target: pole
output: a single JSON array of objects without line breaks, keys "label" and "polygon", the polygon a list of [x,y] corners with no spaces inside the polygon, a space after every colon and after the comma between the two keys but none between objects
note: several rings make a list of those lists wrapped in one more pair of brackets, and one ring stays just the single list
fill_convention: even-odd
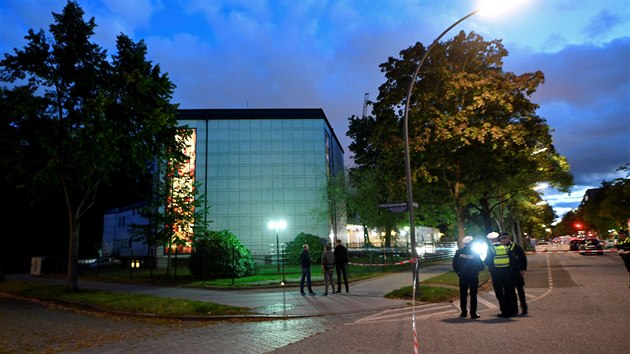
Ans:
[{"label": "pole", "polygon": [[277,271],[280,272],[280,259],[279,242],[279,232],[277,228],[276,231],[276,239],[277,257]]},{"label": "pole", "polygon": [[284,256],[285,250],[284,252],[284,247],[283,245],[282,254],[282,285],[284,288],[285,282],[285,265]]},{"label": "pole", "polygon": [[[416,249],[415,228],[413,198],[411,175],[409,143],[409,126],[408,119],[411,96],[414,84],[420,70],[432,49],[439,41],[442,37],[454,27],[463,21],[479,12],[479,8],[455,22],[440,34],[431,44],[427,49],[420,61],[411,79],[406,98],[404,113],[404,139],[405,161],[406,178],[407,200],[407,209],[409,213],[409,218],[410,236],[412,257],[416,263],[418,261],[418,257]],[[417,271],[418,267],[414,267],[413,274],[414,281],[419,283],[417,275]]]}]

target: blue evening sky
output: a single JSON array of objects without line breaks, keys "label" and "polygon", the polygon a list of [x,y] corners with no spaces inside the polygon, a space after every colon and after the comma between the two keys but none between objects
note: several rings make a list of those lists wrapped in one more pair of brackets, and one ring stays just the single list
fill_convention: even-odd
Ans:
[{"label": "blue evening sky", "polygon": [[[384,79],[378,65],[418,41],[427,45],[451,24],[478,7],[478,1],[439,0],[285,1],[135,0],[78,0],[79,5],[97,22],[95,41],[112,53],[116,35],[122,32],[136,40],[145,39],[150,58],[166,72],[177,87],[173,100],[184,108],[323,108],[346,152],[346,163],[351,164],[351,155],[347,148],[350,141],[346,136],[348,116],[362,114],[364,93],[374,100]],[[446,35],[446,40],[460,30],[477,32],[487,40],[501,39],[509,53],[503,69],[519,74],[540,69],[547,81],[532,97],[540,106],[539,113],[553,129],[555,146],[569,160],[576,184],[570,194],[558,194],[549,188],[544,195],[559,215],[579,205],[585,189],[599,186],[602,181],[617,177],[616,168],[630,162],[630,0],[541,0],[525,2],[519,9],[500,18],[488,18],[478,14],[463,22]],[[23,38],[29,28],[47,30],[52,21],[51,12],[60,12],[65,4],[63,0],[0,0],[0,53],[6,53],[26,44]]]}]

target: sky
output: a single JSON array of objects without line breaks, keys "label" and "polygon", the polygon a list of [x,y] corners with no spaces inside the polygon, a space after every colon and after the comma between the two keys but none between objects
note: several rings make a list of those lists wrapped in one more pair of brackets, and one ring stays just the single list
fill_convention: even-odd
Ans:
[{"label": "sky", "polygon": [[[148,47],[148,57],[166,73],[176,86],[173,102],[185,108],[322,108],[345,151],[346,166],[352,166],[352,154],[347,148],[351,141],[346,135],[349,116],[362,116],[365,94],[373,101],[378,95],[378,88],[385,80],[378,65],[419,41],[427,46],[448,27],[480,6],[479,1],[445,0],[264,1],[158,0],[78,0],[88,17],[94,17],[97,25],[94,41],[113,54],[116,35],[123,33],[135,40],[144,40]],[[528,0],[515,10],[500,17],[472,16],[451,30],[442,40],[448,40],[461,30],[480,34],[487,40],[501,39],[509,54],[505,59],[504,70],[519,74],[541,70],[547,80],[530,99],[541,106],[537,113],[552,127],[555,149],[567,158],[576,182],[570,193],[559,193],[550,187],[544,190],[544,198],[560,216],[579,205],[586,189],[599,187],[602,181],[625,176],[615,170],[630,162],[630,0]],[[60,13],[66,0],[0,0],[0,54],[24,47],[28,29],[47,31],[53,20],[51,12]]]}]

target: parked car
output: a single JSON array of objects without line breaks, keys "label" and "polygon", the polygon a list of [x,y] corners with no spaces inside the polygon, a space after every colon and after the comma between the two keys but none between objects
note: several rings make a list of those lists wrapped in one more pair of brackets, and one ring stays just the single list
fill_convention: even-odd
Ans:
[{"label": "parked car", "polygon": [[603,248],[602,244],[598,239],[592,238],[588,238],[584,240],[580,243],[579,249],[579,253],[582,255],[589,254],[593,254],[603,255]]},{"label": "parked car", "polygon": [[93,262],[89,264],[89,267],[93,269],[100,268],[110,267],[114,267],[119,266],[122,262],[119,260],[113,257],[102,257],[104,258],[100,258]]}]

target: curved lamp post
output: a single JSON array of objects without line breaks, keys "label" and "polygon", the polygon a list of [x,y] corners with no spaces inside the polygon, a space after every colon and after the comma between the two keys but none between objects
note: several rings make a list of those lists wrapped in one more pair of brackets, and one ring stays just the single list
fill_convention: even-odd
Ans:
[{"label": "curved lamp post", "polygon": [[[407,209],[409,213],[409,228],[411,245],[412,257],[417,260],[416,240],[415,233],[414,208],[413,195],[411,177],[410,157],[409,146],[409,129],[408,118],[411,95],[415,81],[423,65],[434,46],[438,43],[440,39],[454,27],[465,20],[479,12],[482,9],[477,9],[455,22],[445,30],[430,44],[420,61],[411,79],[406,98],[404,113],[404,139],[405,161],[406,178],[407,200]],[[414,267],[414,279],[417,279],[417,267]]]},{"label": "curved lamp post", "polygon": [[279,237],[279,231],[285,229],[287,225],[286,221],[284,220],[273,220],[268,223],[268,228],[271,230],[275,230],[276,234],[276,242],[277,256],[277,260],[278,272],[280,272],[280,258]]}]

